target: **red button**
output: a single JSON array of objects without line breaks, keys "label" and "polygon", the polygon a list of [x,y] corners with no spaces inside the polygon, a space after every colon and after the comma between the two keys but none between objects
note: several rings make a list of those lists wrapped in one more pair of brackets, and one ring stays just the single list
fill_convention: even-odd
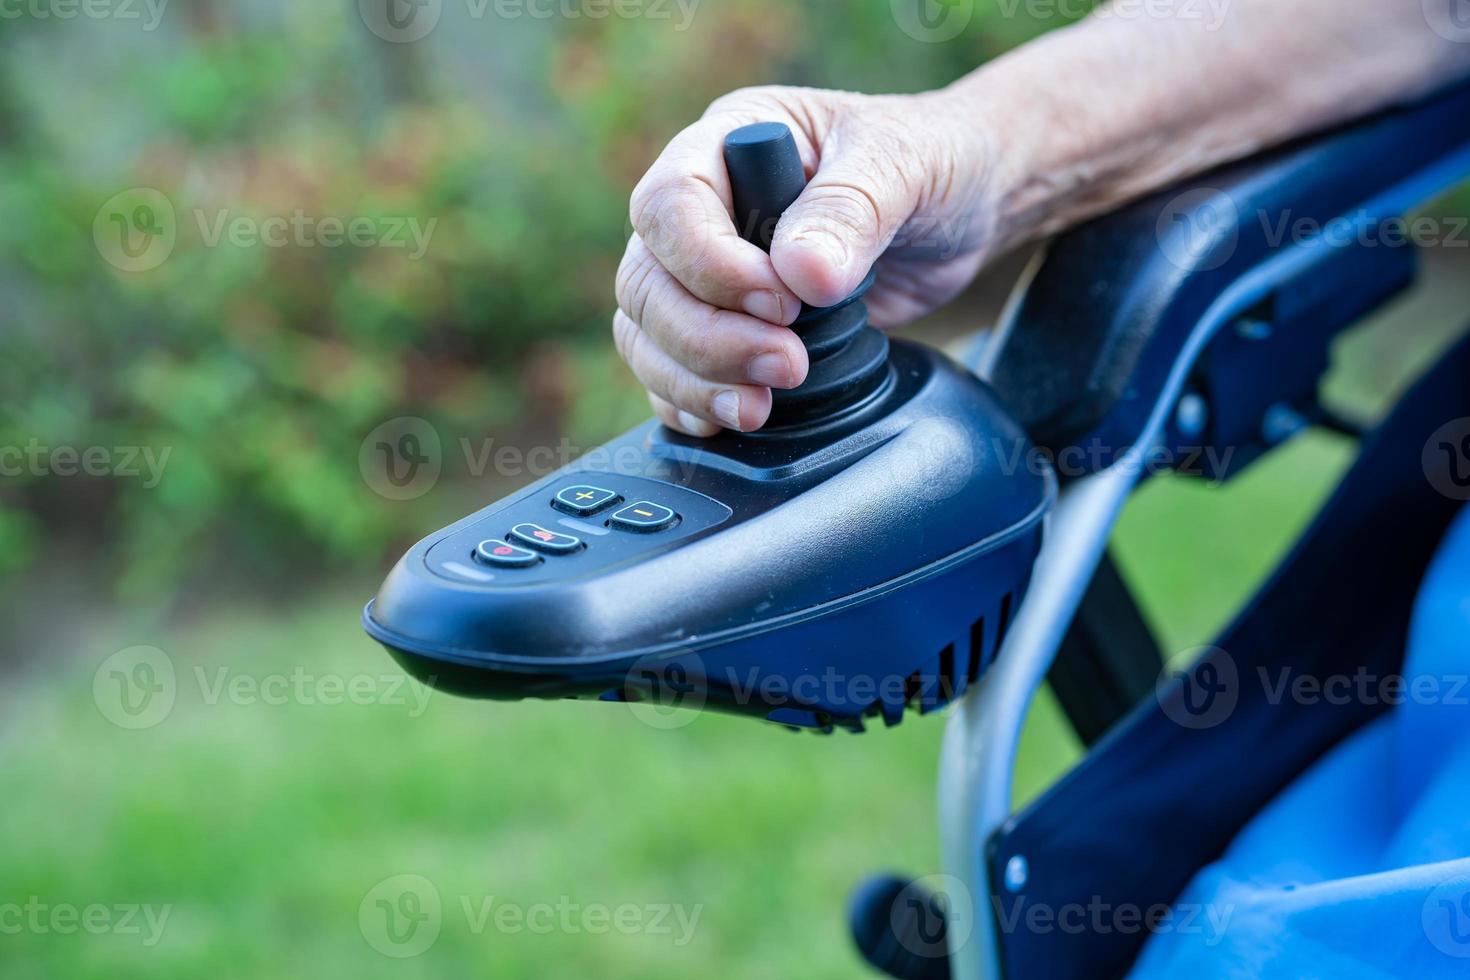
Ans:
[{"label": "red button", "polygon": [[483,564],[504,567],[524,567],[538,564],[541,560],[540,556],[530,550],[518,547],[500,539],[488,539],[480,543],[475,550],[474,558]]}]

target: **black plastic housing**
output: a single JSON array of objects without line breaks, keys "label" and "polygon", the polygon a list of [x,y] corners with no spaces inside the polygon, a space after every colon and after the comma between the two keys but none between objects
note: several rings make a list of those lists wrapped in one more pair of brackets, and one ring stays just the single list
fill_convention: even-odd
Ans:
[{"label": "black plastic housing", "polygon": [[[1391,706],[1387,698],[1275,698],[1267,677],[1400,677],[1418,584],[1461,501],[1443,491],[1456,457],[1433,453],[1445,421],[1470,415],[1470,337],[1447,351],[1364,440],[1356,462],[1290,552],[1205,655],[1140,699],[1074,769],[1005,823],[987,842],[983,860],[992,892],[1027,908],[1163,908],[1169,906],[1254,818],[1327,752]],[[1043,449],[1098,441],[1112,447],[1132,444],[1187,349],[1184,340],[1212,307],[1249,280],[1260,297],[1242,311],[1270,334],[1221,328],[1194,368],[1190,382],[1209,400],[1211,421],[1196,438],[1215,447],[1243,437],[1266,392],[1292,403],[1307,396],[1321,370],[1330,338],[1408,281],[1412,249],[1377,233],[1382,221],[1408,212],[1470,173],[1470,83],[1462,83],[1415,104],[1386,111],[1202,176],[1059,237],[1022,298],[993,375],[999,390]],[[1094,979],[1128,976],[1153,929],[1007,930],[995,908],[1000,976]],[[1267,236],[1284,218],[1368,228],[1368,246],[1354,232],[1335,241]],[[1168,256],[1159,229],[1196,229],[1196,241]],[[1026,882],[1017,889],[1006,870],[1019,856],[1027,862]],[[1210,223],[1210,210],[1235,220]]]},{"label": "black plastic housing", "polygon": [[[798,727],[862,729],[864,716],[896,723],[907,705],[930,711],[961,693],[994,654],[1038,551],[1055,482],[1019,427],[985,384],[935,350],[895,341],[885,384],[870,399],[834,420],[799,432],[728,434],[697,441],[648,422],[524,491],[423,539],[400,560],[362,616],[364,627],[420,679],[459,694],[488,698],[567,697],[671,701],[737,711]],[[606,527],[609,512],[572,518],[550,506],[558,489],[584,483],[671,506],[680,516],[674,528],[642,534]],[[572,557],[548,556],[533,569],[488,569],[470,558],[476,541],[505,537],[511,525],[525,520],[583,538],[588,547]]]},{"label": "black plastic housing", "polygon": [[[1470,118],[1470,84],[1461,83],[1415,105],[1387,111],[1322,134],[1309,136],[1163,191],[1060,235],[1015,303],[988,377],[1040,447],[1058,453],[1081,446],[1085,472],[1107,467],[1138,440],[1194,328],[1214,304],[1270,261],[1288,253],[1308,254],[1297,228],[1308,226],[1334,231],[1292,273],[1265,283],[1244,317],[1261,320],[1290,351],[1265,343],[1244,344],[1244,371],[1223,363],[1227,350],[1195,380],[1209,398],[1212,423],[1191,441],[1217,448],[1239,446],[1252,407],[1242,400],[1268,397],[1298,407],[1313,394],[1330,338],[1404,288],[1412,278],[1412,246],[1390,243],[1377,224],[1422,201],[1404,191],[1418,181],[1443,184],[1460,172],[1470,147],[1465,121]],[[1323,351],[1320,362],[1309,355],[1312,345]],[[1309,329],[1313,338],[1288,336]],[[1248,445],[1242,460],[1257,453]]]}]

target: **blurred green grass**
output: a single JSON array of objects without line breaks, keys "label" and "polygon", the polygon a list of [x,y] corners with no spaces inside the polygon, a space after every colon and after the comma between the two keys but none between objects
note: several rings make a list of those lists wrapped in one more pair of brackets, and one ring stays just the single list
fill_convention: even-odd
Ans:
[{"label": "blurred green grass", "polygon": [[[673,732],[648,727],[623,705],[480,704],[433,696],[421,715],[408,704],[208,703],[196,677],[365,679],[389,696],[398,670],[357,628],[358,608],[377,580],[362,572],[398,534],[419,533],[482,503],[483,485],[448,484],[418,506],[393,505],[366,492],[354,458],[363,435],[389,415],[424,414],[451,432],[514,438],[528,416],[589,446],[646,411],[605,341],[612,270],[623,245],[627,192],[662,143],[715,96],[739,85],[773,81],[876,90],[938,85],[1050,25],[985,7],[953,44],[911,44],[883,7],[745,0],[711,8],[683,38],[620,22],[494,23],[495,30],[445,30],[424,50],[378,45],[338,8],[193,0],[154,37],[11,24],[0,43],[0,241],[15,259],[2,275],[17,311],[0,358],[0,441],[155,445],[180,449],[161,493],[140,496],[119,485],[37,479],[0,488],[0,565],[13,611],[0,626],[8,673],[0,726],[0,974],[8,978],[369,976],[850,977],[860,973],[841,914],[849,889],[872,870],[936,871],[934,773],[943,720],[910,717],[895,730],[820,739],[706,713]],[[1169,655],[1209,641],[1306,519],[1348,459],[1342,440],[1312,434],[1222,489],[1160,478],[1132,501],[1115,549]],[[89,229],[105,199],[131,185],[161,187],[184,209],[221,207],[258,217],[306,207],[323,216],[411,214],[440,220],[439,246],[421,264],[375,253],[212,250],[191,239],[153,276],[119,277],[99,259]],[[477,931],[459,903],[559,904],[677,904],[700,913],[694,936]],[[110,724],[93,699],[93,674],[108,655],[135,642],[166,649],[180,680],[175,709],[159,726],[135,732]],[[444,902],[442,934],[422,956],[398,961],[376,952],[359,926],[359,907],[375,884],[402,873],[426,877]],[[143,903],[170,907],[162,938],[9,928],[31,895],[50,906]],[[1045,696],[1023,742],[1017,796],[1029,799],[1075,761],[1079,749]],[[115,578],[129,601],[66,641],[32,651],[22,639],[93,615],[36,583],[85,580],[110,597]],[[1353,404],[1381,401],[1391,386],[1380,372],[1410,349],[1401,332],[1381,332],[1348,381]],[[1402,312],[1404,325],[1466,307]],[[217,599],[248,563],[241,598]]]},{"label": "blurred green grass", "polygon": [[[156,609],[118,607],[82,632],[89,638],[12,663],[0,730],[0,960],[5,978],[446,976],[656,978],[692,976],[849,978],[864,972],[846,936],[843,908],[852,887],[874,870],[927,874],[938,869],[934,777],[943,720],[910,716],[897,729],[822,738],[706,713],[671,731],[649,726],[624,704],[476,703],[433,695],[419,713],[394,664],[357,627],[360,603],[378,582],[365,574],[270,605],[255,592],[226,601],[184,594],[165,626]],[[1169,657],[1210,641],[1301,529],[1348,465],[1352,448],[1343,438],[1313,431],[1271,454],[1224,488],[1170,476],[1152,479],[1132,499],[1114,538],[1114,551]],[[1371,417],[1452,335],[1419,327],[1412,339],[1370,326],[1345,338],[1329,391]],[[175,665],[179,695],[170,715],[152,729],[124,730],[107,721],[93,696],[94,675],[108,655],[135,642],[162,647]],[[698,919],[689,942],[673,934],[504,931],[478,918],[486,902],[520,908],[678,905]],[[442,931],[427,952],[403,960],[382,955],[359,924],[359,908],[378,883],[406,873],[431,881],[443,905]],[[6,928],[31,896],[52,906],[141,903],[171,910],[156,946],[139,935]],[[244,703],[207,696],[220,677],[257,683],[299,671],[313,679],[364,680],[382,696],[368,704]],[[1080,751],[1049,695],[1032,712],[1018,767],[1017,802],[1031,798],[1074,763]],[[1440,322],[1463,305],[1454,294],[1419,290],[1391,313],[1395,324]],[[487,488],[451,482],[431,496],[452,518]],[[38,596],[31,614],[54,615]]]},{"label": "blurred green grass", "polygon": [[[656,978],[710,974],[733,978],[850,977],[862,972],[845,933],[843,906],[853,884],[880,868],[927,874],[937,869],[934,775],[942,720],[910,716],[894,730],[822,738],[706,713],[676,731],[651,728],[627,706],[572,703],[479,704],[433,694],[420,715],[407,691],[388,689],[397,668],[356,627],[361,594],[353,590],[285,608],[216,609],[146,640],[166,650],[176,666],[178,697],[169,717],[148,730],[122,730],[103,717],[92,698],[93,671],[127,634],[110,628],[107,642],[71,664],[38,672],[11,699],[0,799],[0,895],[13,902],[169,904],[173,908],[156,947],[133,935],[32,932],[0,936],[6,977],[441,976]],[[1348,459],[1342,440],[1310,435],[1222,489],[1163,477],[1137,495],[1119,533],[1117,552],[1170,652],[1204,642],[1299,527]],[[464,914],[461,899],[478,911],[484,903],[679,904],[701,916],[687,945],[672,935],[504,932]],[[378,882],[403,873],[432,881],[444,905],[442,932],[429,950],[409,960],[381,956],[358,928],[358,906]],[[369,704],[207,702],[219,677],[262,679],[299,670],[311,677],[368,678],[381,697]],[[1074,761],[1079,750],[1047,697],[1032,716],[1024,747],[1017,795],[1032,796]]]}]

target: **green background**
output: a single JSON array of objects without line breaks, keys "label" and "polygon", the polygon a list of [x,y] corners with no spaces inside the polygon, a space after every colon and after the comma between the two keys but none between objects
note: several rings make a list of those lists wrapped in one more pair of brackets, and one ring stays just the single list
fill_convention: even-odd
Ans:
[{"label": "green background", "polygon": [[[627,233],[626,193],[666,140],[725,90],[766,81],[897,92],[934,86],[1056,24],[980,3],[958,38],[927,44],[899,30],[887,4],[703,1],[684,31],[667,19],[472,16],[453,0],[425,41],[390,45],[368,30],[353,3],[171,2],[154,31],[126,19],[20,17],[0,26],[0,446],[145,447],[170,451],[163,481],[28,475],[0,478],[0,971],[7,977],[385,976],[848,977],[860,972],[841,918],[848,891],[869,871],[936,872],[934,776],[942,719],[910,717],[895,730],[822,738],[702,713],[667,731],[625,706],[572,703],[477,704],[432,694],[421,713],[389,658],[359,633],[357,614],[390,563],[410,541],[531,479],[525,472],[471,474],[458,445],[591,446],[646,416],[646,403],[610,348],[611,279]],[[1309,434],[1224,489],[1160,478],[1140,492],[1119,530],[1118,553],[1170,655],[1207,642],[1331,487],[1351,453],[1341,437]],[[1341,346],[1333,399],[1368,418],[1439,348],[1470,297],[1462,252],[1436,249],[1423,288]],[[436,227],[422,259],[383,249],[210,246],[195,215],[288,216],[298,208],[315,217],[415,217]],[[476,929],[461,904],[679,905],[700,915],[687,945],[668,935]],[[445,444],[443,477],[414,501],[376,494],[358,469],[359,448],[374,426],[401,415],[428,419]],[[160,191],[176,210],[177,246],[158,269],[125,274],[105,261],[91,233],[100,207],[139,186]],[[428,879],[443,904],[439,937],[425,953],[405,960],[380,954],[360,924],[359,908],[378,883],[404,873]],[[174,671],[174,707],[157,724],[136,731],[114,724],[93,685],[118,650],[157,647]],[[170,907],[162,938],[7,927],[6,908],[32,904]],[[1029,798],[1074,761],[1079,749],[1045,698],[1025,739],[1018,794]],[[218,677],[256,684],[296,676],[371,685],[371,704],[211,695]],[[943,342],[989,324],[1018,265],[1012,258],[916,335]]]}]

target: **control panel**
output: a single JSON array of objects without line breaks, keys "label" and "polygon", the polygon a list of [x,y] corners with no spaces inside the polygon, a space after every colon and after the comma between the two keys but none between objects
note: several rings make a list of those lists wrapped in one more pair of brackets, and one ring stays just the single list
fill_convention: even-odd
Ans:
[{"label": "control panel", "polygon": [[[894,725],[909,706],[931,711],[963,693],[994,655],[1030,576],[1056,486],[1049,470],[1035,468],[1027,436],[985,384],[935,350],[885,337],[869,325],[863,297],[871,276],[833,308],[804,309],[792,327],[808,348],[812,370],[800,389],[775,394],[770,422],[759,431],[695,439],[647,422],[609,443],[597,457],[626,463],[604,469],[581,461],[420,541],[399,562],[363,614],[363,625],[412,673],[441,690],[496,699],[585,697],[614,701],[692,694],[700,703],[797,727],[861,729],[870,717]],[[758,124],[732,132],[725,147],[738,221],[753,246],[768,247],[773,223],[801,190],[805,179],[792,134],[782,125]]]},{"label": "control panel", "polygon": [[730,507],[706,495],[669,483],[635,476],[599,473],[594,476],[570,476],[516,498],[432,545],[425,559],[432,572],[454,582],[498,588],[523,586],[596,574],[621,564],[650,557],[721,525],[733,515]]}]

